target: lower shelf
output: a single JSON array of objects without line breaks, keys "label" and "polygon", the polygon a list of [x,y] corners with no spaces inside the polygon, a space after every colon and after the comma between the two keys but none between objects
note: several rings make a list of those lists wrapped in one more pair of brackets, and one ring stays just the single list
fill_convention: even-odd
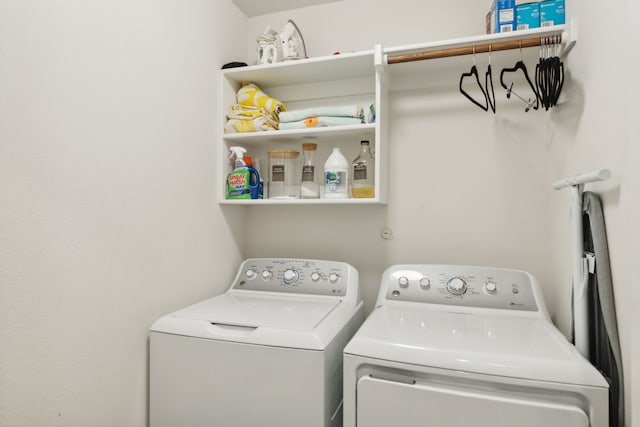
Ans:
[{"label": "lower shelf", "polygon": [[222,205],[265,206],[266,205],[359,205],[386,204],[377,197],[375,198],[358,198],[336,199],[225,199],[220,201],[221,206]]}]

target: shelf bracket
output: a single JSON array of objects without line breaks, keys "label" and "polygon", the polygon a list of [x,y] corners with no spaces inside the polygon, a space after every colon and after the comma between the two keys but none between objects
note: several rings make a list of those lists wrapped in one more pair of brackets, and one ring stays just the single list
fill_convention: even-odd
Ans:
[{"label": "shelf bracket", "polygon": [[383,48],[381,44],[376,44],[374,47],[374,67],[377,69],[382,69],[386,64],[386,62]]},{"label": "shelf bracket", "polygon": [[578,28],[577,21],[574,17],[570,21],[570,23],[565,30],[562,35],[563,46],[564,46],[560,55],[561,59],[565,59],[569,52],[572,50],[576,43],[578,35]]}]

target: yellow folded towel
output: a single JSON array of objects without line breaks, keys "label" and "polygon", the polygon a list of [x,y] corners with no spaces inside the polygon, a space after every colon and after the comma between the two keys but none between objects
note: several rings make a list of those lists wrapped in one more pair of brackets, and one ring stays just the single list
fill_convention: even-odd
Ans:
[{"label": "yellow folded towel", "polygon": [[265,94],[256,84],[248,82],[244,82],[237,94],[237,101],[239,105],[247,107],[249,106],[262,108],[263,109],[278,116],[281,111],[286,111],[284,104],[274,98],[272,98]]},{"label": "yellow folded towel", "polygon": [[260,117],[267,117],[274,121],[279,121],[276,115],[264,109],[258,107],[248,106],[242,106],[237,104],[232,106],[227,114],[227,118],[232,119],[250,119]]},{"label": "yellow folded towel", "polygon": [[233,133],[254,132],[274,130],[278,129],[277,125],[267,117],[259,117],[252,119],[229,119],[225,126],[225,133]]}]

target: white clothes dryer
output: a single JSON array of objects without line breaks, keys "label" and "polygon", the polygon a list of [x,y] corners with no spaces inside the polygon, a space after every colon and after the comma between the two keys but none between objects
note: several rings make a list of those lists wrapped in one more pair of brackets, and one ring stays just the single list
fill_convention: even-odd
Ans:
[{"label": "white clothes dryer", "polygon": [[191,427],[312,426],[317,427],[342,426],[342,350],[364,319],[363,306],[360,296],[357,270],[346,263],[328,261],[278,258],[274,259],[247,259],[241,266],[232,284],[226,293],[162,317],[152,325],[150,335],[150,427]]},{"label": "white clothes dryer", "polygon": [[482,267],[439,265],[396,265],[387,269],[383,275],[376,307],[344,350],[344,427],[421,426],[456,427],[478,426],[497,427],[604,427],[608,426],[608,384],[602,376],[566,339],[550,321],[536,279],[526,272]]}]

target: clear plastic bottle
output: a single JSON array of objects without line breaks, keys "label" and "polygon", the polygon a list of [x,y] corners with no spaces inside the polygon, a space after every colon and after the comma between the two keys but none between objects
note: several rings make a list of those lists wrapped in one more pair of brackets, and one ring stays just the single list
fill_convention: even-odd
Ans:
[{"label": "clear plastic bottle", "polygon": [[343,155],[338,147],[335,147],[325,163],[324,167],[325,185],[324,198],[349,198],[348,185],[349,167],[349,163]]},{"label": "clear plastic bottle", "polygon": [[303,160],[301,182],[300,199],[317,199],[320,195],[319,185],[316,179],[314,156],[318,145],[314,143],[302,143],[303,151]]},{"label": "clear plastic bottle", "polygon": [[352,197],[357,198],[371,198],[375,197],[375,160],[370,150],[369,141],[363,140],[361,143],[360,155],[351,163],[352,188]]}]

